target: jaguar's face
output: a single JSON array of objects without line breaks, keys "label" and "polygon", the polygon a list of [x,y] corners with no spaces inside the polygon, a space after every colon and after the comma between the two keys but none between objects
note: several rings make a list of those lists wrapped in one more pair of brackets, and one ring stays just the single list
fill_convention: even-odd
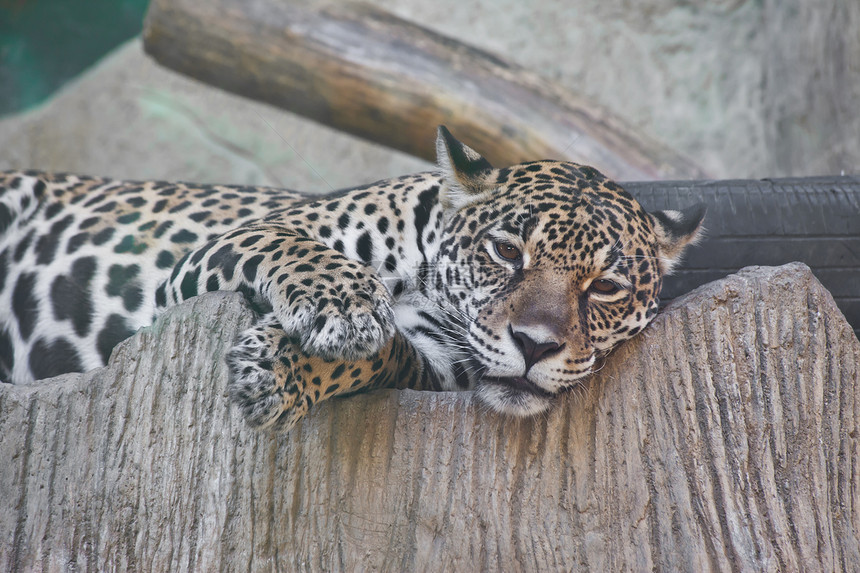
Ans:
[{"label": "jaguar's face", "polygon": [[[593,370],[599,358],[621,342],[641,331],[656,314],[662,277],[698,231],[704,212],[647,214],[633,198],[592,168],[561,162],[537,162],[500,170],[467,171],[478,160],[472,155],[470,164],[452,173],[454,193],[477,200],[451,206],[446,235],[437,256],[436,289],[443,292],[474,371],[478,372],[477,393],[494,410],[529,416],[549,408],[554,397],[580,383]],[[453,168],[457,167],[448,145]]]}]

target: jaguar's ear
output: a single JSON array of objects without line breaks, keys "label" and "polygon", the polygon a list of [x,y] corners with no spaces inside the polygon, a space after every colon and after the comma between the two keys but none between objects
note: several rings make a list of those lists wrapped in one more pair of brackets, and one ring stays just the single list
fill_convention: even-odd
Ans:
[{"label": "jaguar's ear", "polygon": [[437,163],[443,173],[447,186],[442,192],[441,201],[446,208],[458,209],[464,206],[483,199],[494,190],[496,177],[496,171],[490,163],[477,152],[456,139],[444,125],[439,125],[436,142]]},{"label": "jaguar's ear", "polygon": [[668,210],[649,213],[657,239],[658,247],[659,265],[663,274],[670,274],[675,266],[680,260],[687,246],[694,244],[700,240],[704,231],[702,224],[704,219],[706,209],[704,204],[698,204],[681,211]]}]

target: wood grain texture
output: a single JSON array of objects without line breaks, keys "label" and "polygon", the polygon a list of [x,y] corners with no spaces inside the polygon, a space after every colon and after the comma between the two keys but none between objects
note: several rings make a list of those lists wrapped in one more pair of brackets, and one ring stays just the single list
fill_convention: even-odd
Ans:
[{"label": "wood grain texture", "polygon": [[544,417],[520,422],[488,412],[467,393],[429,393],[388,390],[325,403],[287,435],[274,436],[250,432],[225,399],[222,357],[236,331],[253,319],[235,294],[214,293],[188,302],[123,344],[105,369],[21,386],[0,386],[0,570],[212,570],[293,571],[483,570],[850,571],[860,562],[859,342],[825,290],[804,265],[749,269],[678,299],[641,335],[618,350],[589,384]]},{"label": "wood grain texture", "polygon": [[268,0],[153,0],[143,32],[145,50],[162,65],[223,89],[287,109],[322,123],[432,161],[435,157],[434,138],[435,126],[445,124],[499,167],[539,158],[569,159],[596,166],[612,178],[634,180],[701,177],[705,174],[692,161],[640,133],[616,117],[529,70],[366,5],[350,3],[318,8]]}]

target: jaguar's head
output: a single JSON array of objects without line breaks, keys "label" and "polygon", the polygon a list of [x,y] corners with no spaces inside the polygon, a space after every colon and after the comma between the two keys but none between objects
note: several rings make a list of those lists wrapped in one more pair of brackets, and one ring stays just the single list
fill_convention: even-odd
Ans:
[{"label": "jaguar's head", "polygon": [[639,333],[657,313],[662,277],[671,271],[687,245],[697,241],[705,210],[701,204],[683,211],[646,212],[635,199],[595,169],[567,162],[539,161],[498,170],[476,152],[454,138],[445,127],[440,127],[437,142],[438,161],[446,182],[441,192],[446,215],[446,230],[434,263],[433,287],[442,294],[445,306],[457,321],[458,345],[466,349],[471,367],[477,374],[477,396],[497,411],[529,416],[547,409],[557,395],[576,386],[613,347]]}]

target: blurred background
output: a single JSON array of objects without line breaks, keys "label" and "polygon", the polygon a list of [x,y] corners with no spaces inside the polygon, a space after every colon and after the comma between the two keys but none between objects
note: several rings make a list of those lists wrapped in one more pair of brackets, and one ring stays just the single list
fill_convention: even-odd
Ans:
[{"label": "blurred background", "polygon": [[29,109],[45,101],[58,89],[119,45],[140,33],[149,0],[90,0],[86,1],[52,0],[4,0],[0,5],[0,116]]},{"label": "blurred background", "polygon": [[[378,0],[374,3],[398,16],[521,65],[606,108],[652,138],[689,156],[716,178],[753,178],[860,173],[860,2],[853,0],[541,0],[534,2],[474,0],[466,1]],[[141,0],[1,0],[0,5],[0,168],[33,168],[137,179],[163,179],[274,185],[321,191],[427,168],[428,162],[352,137],[275,108],[238,97],[162,68],[143,53],[140,37],[148,2]]]}]

